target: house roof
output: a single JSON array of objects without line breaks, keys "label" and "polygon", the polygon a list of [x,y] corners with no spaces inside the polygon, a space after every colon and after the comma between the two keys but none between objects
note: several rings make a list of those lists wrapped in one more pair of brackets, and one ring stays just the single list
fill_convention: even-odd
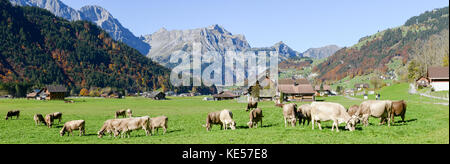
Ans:
[{"label": "house roof", "polygon": [[299,78],[301,79],[296,79],[295,81],[297,85],[306,84],[310,84],[310,83],[307,79],[303,78]]},{"label": "house roof", "polygon": [[315,92],[314,88],[309,84],[301,84],[299,85],[279,85],[278,87],[279,91],[288,94],[314,94]]},{"label": "house roof", "polygon": [[429,67],[428,70],[428,77],[431,79],[449,79],[449,67]]},{"label": "house roof", "polygon": [[[327,91],[331,91],[331,87],[328,85],[323,85],[323,90]],[[319,91],[320,89],[320,85],[316,85],[315,88],[316,91]]]},{"label": "house roof", "polygon": [[46,87],[48,92],[59,92],[57,93],[62,92],[67,92],[67,88],[65,86],[61,85],[47,85]]},{"label": "house roof", "polygon": [[215,98],[235,98],[240,96],[238,96],[233,94],[232,92],[228,91],[223,91],[225,92],[220,92],[222,93],[211,95]]},{"label": "house roof", "polygon": [[292,79],[279,79],[278,82],[279,85],[294,85],[295,83],[296,82]]}]

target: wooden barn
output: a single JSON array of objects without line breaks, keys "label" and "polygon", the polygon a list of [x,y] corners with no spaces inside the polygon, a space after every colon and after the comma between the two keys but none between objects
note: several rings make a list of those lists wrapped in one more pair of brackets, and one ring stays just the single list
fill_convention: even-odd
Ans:
[{"label": "wooden barn", "polygon": [[67,92],[67,88],[65,86],[61,85],[48,85],[44,88],[44,92],[46,95],[46,100],[64,100],[66,96]]},{"label": "wooden barn", "polygon": [[429,67],[427,72],[428,78],[430,81],[430,85],[432,86],[435,91],[448,91],[449,89],[449,67]]},{"label": "wooden barn", "polygon": [[146,97],[149,98],[151,98],[155,100],[162,100],[166,99],[166,94],[162,92],[157,91],[149,93]]},{"label": "wooden barn", "polygon": [[226,100],[231,100],[239,97],[241,96],[235,95],[231,92],[227,91],[223,91],[225,92],[222,92],[218,94],[214,94],[213,97],[215,101]]}]

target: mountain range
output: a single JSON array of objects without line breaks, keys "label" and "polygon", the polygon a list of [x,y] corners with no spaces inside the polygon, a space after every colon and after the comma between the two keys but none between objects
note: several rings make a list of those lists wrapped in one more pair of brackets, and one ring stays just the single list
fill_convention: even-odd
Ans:
[{"label": "mountain range", "polygon": [[[106,10],[99,6],[87,6],[83,7],[78,11],[66,5],[59,0],[10,0],[12,4],[23,6],[33,6],[43,8],[48,10],[57,16],[61,17],[70,21],[84,20],[92,22],[96,24],[106,31],[117,41],[121,41],[134,48],[161,64],[168,67],[173,67],[167,62],[171,53],[181,50],[191,51],[192,47],[192,43],[197,42],[201,43],[203,51],[215,51],[222,54],[225,51],[244,51],[248,50],[261,51],[277,51],[280,55],[280,60],[303,57],[303,53],[297,52],[281,41],[270,47],[260,48],[252,48],[243,35],[234,35],[223,27],[218,25],[213,25],[209,27],[184,30],[176,30],[168,31],[163,28],[151,34],[145,35],[141,37],[137,37],[126,28]],[[331,56],[336,50],[336,46],[327,46],[322,48],[311,49],[305,52],[309,58],[321,58]]]}]

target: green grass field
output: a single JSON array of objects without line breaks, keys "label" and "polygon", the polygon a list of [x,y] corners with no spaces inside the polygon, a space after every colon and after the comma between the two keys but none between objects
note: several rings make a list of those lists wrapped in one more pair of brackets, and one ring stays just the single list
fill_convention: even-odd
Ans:
[{"label": "green grass field", "polygon": [[[409,103],[406,115],[407,123],[398,123],[391,127],[383,126],[378,126],[379,119],[371,118],[369,128],[358,125],[356,131],[350,132],[344,129],[344,124],[340,124],[341,133],[331,132],[331,121],[323,124],[324,130],[312,130],[310,126],[301,126],[285,128],[281,108],[275,107],[273,102],[265,102],[259,103],[259,107],[263,109],[264,118],[263,123],[265,127],[256,129],[248,129],[247,125],[248,119],[248,113],[244,110],[246,105],[235,101],[202,101],[202,97],[176,98],[172,97],[168,100],[162,101],[155,101],[143,98],[109,99],[80,98],[74,99],[75,103],[67,104],[61,101],[43,101],[20,99],[8,99],[0,100],[0,144],[22,144],[29,143],[38,144],[87,143],[102,144],[230,144],[351,144],[355,143],[402,144],[414,143],[425,144],[430,143],[449,144],[449,106],[436,105],[434,100],[421,98],[417,96],[407,94],[407,84],[401,84],[385,88],[381,90],[383,98],[395,100],[405,99]],[[131,138],[120,139],[107,136],[99,139],[96,134],[105,120],[113,118],[115,110],[131,108],[135,116],[141,116],[148,115],[152,117],[162,115],[169,116],[169,128],[166,134],[162,136],[162,128],[159,135],[151,136],[145,136],[144,130],[131,132]],[[46,114],[58,111],[63,113],[63,122],[82,119],[86,121],[86,136],[79,137],[77,130],[72,138],[67,136],[62,137],[58,134],[63,124],[48,128],[44,125],[34,126],[33,115],[37,113]],[[220,126],[213,126],[212,132],[207,132],[202,126],[205,122],[207,112],[215,111],[229,108],[233,112],[237,125],[237,130],[220,131]],[[351,100],[341,96],[325,98],[327,101],[340,103],[346,107],[361,103],[363,100]],[[21,115],[19,120],[11,119],[7,121],[4,118],[8,110],[21,109]],[[401,119],[396,117],[396,121]]]}]

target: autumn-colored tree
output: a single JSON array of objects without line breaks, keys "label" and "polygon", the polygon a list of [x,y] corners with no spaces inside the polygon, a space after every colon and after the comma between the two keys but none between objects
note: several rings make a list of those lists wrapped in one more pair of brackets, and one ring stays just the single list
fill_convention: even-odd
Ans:
[{"label": "autumn-colored tree", "polygon": [[79,94],[81,96],[89,96],[89,91],[87,89],[83,88],[83,90],[82,88]]}]

